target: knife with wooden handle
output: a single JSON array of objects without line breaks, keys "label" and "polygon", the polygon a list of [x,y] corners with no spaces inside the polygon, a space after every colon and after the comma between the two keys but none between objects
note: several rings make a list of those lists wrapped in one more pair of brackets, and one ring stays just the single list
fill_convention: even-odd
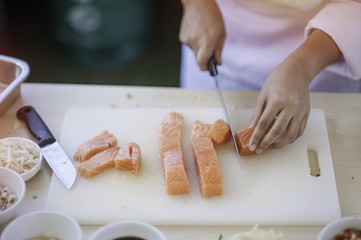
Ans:
[{"label": "knife with wooden handle", "polygon": [[17,114],[17,118],[25,122],[32,135],[39,140],[38,144],[40,147],[43,155],[46,160],[53,171],[65,186],[70,189],[74,182],[77,174],[74,166],[52,134],[46,125],[38,114],[33,107],[29,106],[25,106],[18,110]]},{"label": "knife with wooden handle", "polygon": [[220,86],[218,76],[218,72],[216,64],[214,58],[212,58],[208,63],[208,69],[210,73],[210,75],[214,77],[215,83],[218,90],[219,94],[223,107],[226,118],[226,120],[229,125],[232,137],[232,140],[234,145],[238,160],[242,169],[242,162],[240,157],[238,147],[235,138],[234,132],[232,127],[231,122],[227,109],[223,96]]}]

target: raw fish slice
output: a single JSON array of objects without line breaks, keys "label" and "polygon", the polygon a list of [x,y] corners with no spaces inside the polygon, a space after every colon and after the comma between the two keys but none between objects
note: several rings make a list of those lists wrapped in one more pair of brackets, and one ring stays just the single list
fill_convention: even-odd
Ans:
[{"label": "raw fish slice", "polygon": [[183,157],[181,143],[181,134],[183,122],[183,117],[180,113],[172,112],[166,115],[161,124],[159,132],[159,149],[162,162],[164,177],[168,194],[171,195],[189,193],[190,187],[188,179],[185,170]]},{"label": "raw fish slice", "polygon": [[131,170],[134,175],[137,175],[140,169],[141,165],[141,153],[140,148],[138,144],[133,142],[130,142],[121,147],[115,159],[114,158],[115,165],[118,170],[122,170],[126,171]]},{"label": "raw fish slice", "polygon": [[[254,127],[250,127],[245,129],[244,129],[235,133],[235,139],[238,147],[239,153],[242,156],[247,156],[256,154],[256,152],[254,151],[250,151],[249,148],[249,142],[252,135],[255,129]],[[266,132],[266,134],[269,132],[273,125],[276,120],[276,118],[273,123],[271,125]],[[286,132],[286,128],[282,133],[280,139]]]},{"label": "raw fish slice", "polygon": [[239,153],[241,156],[245,156],[252,155],[256,153],[255,151],[250,151],[249,148],[249,142],[254,130],[254,129],[252,126],[251,128],[247,128],[242,130],[235,133],[235,139],[238,147]]},{"label": "raw fish slice", "polygon": [[106,131],[103,131],[98,135],[91,139],[85,142],[79,146],[73,157],[74,160],[81,162],[85,161],[89,159],[98,153],[105,150],[106,149],[117,146],[118,142],[114,135],[105,130]]},{"label": "raw fish slice", "polygon": [[204,197],[222,195],[224,191],[224,186],[222,176],[215,149],[211,139],[207,136],[211,126],[210,124],[204,124],[199,121],[195,121],[192,132],[191,139],[191,143],[193,155],[198,177],[201,195]]},{"label": "raw fish slice", "polygon": [[115,167],[115,165],[114,160],[118,153],[120,149],[118,146],[116,147],[109,148],[97,154],[88,160],[83,162],[78,165],[78,172],[80,176],[87,178],[91,178],[97,175],[105,170],[109,168]]},{"label": "raw fish slice", "polygon": [[207,136],[210,137],[214,144],[223,144],[231,142],[232,136],[230,128],[228,123],[227,123],[222,119],[217,119],[213,124]]}]

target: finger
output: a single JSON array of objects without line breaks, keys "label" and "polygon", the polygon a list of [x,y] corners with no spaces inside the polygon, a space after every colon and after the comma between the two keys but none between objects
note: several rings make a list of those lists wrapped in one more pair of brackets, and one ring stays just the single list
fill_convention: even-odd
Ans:
[{"label": "finger", "polygon": [[272,146],[274,148],[280,148],[294,141],[298,138],[298,133],[300,128],[301,122],[301,121],[299,118],[295,117],[293,117],[290,121],[287,128],[287,131],[284,136],[283,136],[276,141],[275,142]]},{"label": "finger", "polygon": [[296,136],[295,139],[292,140],[288,143],[293,143],[295,141],[300,137],[302,136],[307,125],[307,123],[309,115],[309,111],[306,113],[305,113],[304,117],[301,119],[299,128]]},{"label": "finger", "polygon": [[255,127],[257,124],[266,106],[266,102],[263,97],[264,96],[260,95],[257,100],[256,105],[251,118],[251,123],[250,127]]},{"label": "finger", "polygon": [[307,125],[308,117],[309,116],[307,116],[303,118],[301,122],[300,127],[298,132],[297,137],[298,138],[302,136]]},{"label": "finger", "polygon": [[249,149],[252,151],[256,150],[257,146],[258,147],[266,133],[269,128],[273,122],[279,111],[279,109],[274,107],[266,107],[255,127],[255,129],[250,139],[250,145]]},{"label": "finger", "polygon": [[225,39],[226,38],[222,37],[215,51],[215,59],[217,64],[220,65],[222,64],[221,56],[222,52]]},{"label": "finger", "polygon": [[204,70],[208,70],[208,62],[211,58],[212,57],[214,48],[209,47],[207,44],[204,44],[200,46],[197,52],[195,52],[196,56],[196,60],[198,65],[200,69],[204,71]]},{"label": "finger", "polygon": [[190,47],[191,47],[192,43],[194,39],[192,36],[190,29],[192,29],[192,25],[191,27],[188,20],[187,22],[183,16],[181,23],[180,28],[179,34],[178,32],[178,37],[181,43],[182,43]]},{"label": "finger", "polygon": [[[282,111],[278,116],[269,130],[259,144],[256,150],[257,153],[260,153],[267,149],[272,145],[282,136],[284,132],[287,128],[292,118],[292,113],[290,113],[286,111]],[[287,136],[288,132],[285,135],[280,141],[283,141],[285,136]]]}]

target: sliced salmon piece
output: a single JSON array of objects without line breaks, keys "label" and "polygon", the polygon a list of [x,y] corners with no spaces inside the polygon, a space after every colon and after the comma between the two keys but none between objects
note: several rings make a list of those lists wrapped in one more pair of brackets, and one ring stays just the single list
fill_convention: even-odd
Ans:
[{"label": "sliced salmon piece", "polygon": [[72,158],[76,161],[82,162],[87,160],[89,159],[98,153],[105,150],[106,149],[117,146],[118,142],[114,135],[105,130],[100,133],[100,134],[89,140],[80,145]]},{"label": "sliced salmon piece", "polygon": [[195,121],[192,132],[191,137],[191,141],[192,151],[194,159],[198,177],[201,195],[204,197],[222,195],[224,191],[224,186],[222,176],[215,149],[211,138],[207,136],[209,131],[211,128],[211,124],[204,124],[199,121]]},{"label": "sliced salmon piece", "polygon": [[88,160],[81,163],[77,167],[79,175],[86,178],[91,178],[97,175],[105,170],[109,168],[115,167],[115,165],[114,160],[118,153],[120,149],[118,146],[116,147],[109,148],[97,154]]},{"label": "sliced salmon piece", "polygon": [[[252,135],[255,129],[254,127],[250,127],[245,129],[244,129],[235,133],[235,138],[239,152],[240,155],[243,156],[247,156],[256,154],[256,152],[254,151],[250,151],[249,148],[249,142]],[[274,123],[275,122],[273,122],[266,132],[266,134],[269,132],[272,127]],[[282,132],[281,136],[282,136],[286,133],[286,129]]]},{"label": "sliced salmon piece", "polygon": [[207,136],[210,137],[214,144],[224,144],[232,141],[232,136],[230,128],[228,123],[226,123],[223,119],[219,119],[215,121],[211,127],[209,132],[208,132]]},{"label": "sliced salmon piece", "polygon": [[249,148],[249,142],[252,135],[254,131],[254,128],[252,127],[241,130],[235,133],[235,138],[239,152],[239,153],[241,156],[245,156],[252,155],[256,153],[255,151],[250,151]]},{"label": "sliced salmon piece", "polygon": [[137,175],[140,169],[141,165],[141,153],[140,148],[138,144],[133,142],[129,142],[121,147],[117,155],[114,160],[116,168],[119,170],[126,171],[132,171],[133,175]]},{"label": "sliced salmon piece", "polygon": [[185,169],[183,156],[181,144],[181,134],[183,123],[184,116],[180,114],[175,112],[171,112],[165,116],[160,126],[159,135],[159,149],[162,162],[164,177],[166,185],[167,193],[170,195],[189,193],[190,189],[189,181],[188,180]]}]

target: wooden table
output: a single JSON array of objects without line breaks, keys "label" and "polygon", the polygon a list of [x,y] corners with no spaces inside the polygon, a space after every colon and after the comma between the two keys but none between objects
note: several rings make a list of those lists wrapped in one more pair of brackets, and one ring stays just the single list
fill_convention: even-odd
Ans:
[{"label": "wooden table", "polygon": [[[222,107],[216,91],[194,90],[187,90],[175,88],[142,87],[54,84],[44,84],[26,83],[22,85],[21,96],[0,119],[0,138],[14,136],[26,137],[34,140],[24,125],[18,129],[14,125],[16,121],[16,110],[25,105],[31,105],[35,107],[49,127],[55,138],[60,139],[65,112],[68,108],[90,108],[155,107],[176,107],[197,108]],[[325,113],[335,172],[342,216],[361,216],[361,94],[321,93],[311,93],[311,107],[324,109]],[[250,230],[253,226],[158,226],[169,240],[202,239],[217,240],[221,233],[225,239],[230,236],[239,232]],[[26,195],[18,216],[31,211],[44,209],[52,172],[45,162],[42,170],[32,179],[26,182],[27,190]],[[318,234],[323,226],[261,226],[262,229],[268,230],[272,228],[277,232],[282,232],[287,240],[317,239]],[[224,96],[227,103],[233,108],[254,108],[258,92],[225,91]],[[88,238],[99,226],[82,226],[84,240]],[[7,225],[3,223],[0,227],[0,232]]]}]

